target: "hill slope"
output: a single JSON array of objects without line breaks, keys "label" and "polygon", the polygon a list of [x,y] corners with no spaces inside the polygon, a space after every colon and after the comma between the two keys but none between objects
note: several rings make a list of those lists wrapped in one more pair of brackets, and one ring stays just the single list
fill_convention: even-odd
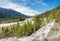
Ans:
[{"label": "hill slope", "polygon": [[[1,21],[5,21],[5,22],[9,20],[13,21],[15,18],[17,20],[19,19],[19,20],[23,20],[28,17],[29,17],[19,12],[15,11],[11,9],[2,8],[0,7],[0,23]],[[6,20],[6,21],[5,20]]]},{"label": "hill slope", "polygon": [[36,16],[40,16],[39,17],[44,19],[45,18],[47,22],[48,20],[48,22],[53,20],[58,21],[60,20],[60,6],[59,6],[57,7],[56,7],[53,9],[45,12],[39,15]]},{"label": "hill slope", "polygon": [[10,9],[0,8],[0,19],[3,18],[16,18],[24,16],[27,16],[21,13]]}]

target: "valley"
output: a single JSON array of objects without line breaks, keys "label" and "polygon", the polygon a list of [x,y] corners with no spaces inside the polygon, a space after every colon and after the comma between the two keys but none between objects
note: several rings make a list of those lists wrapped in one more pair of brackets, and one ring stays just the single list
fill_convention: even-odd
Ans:
[{"label": "valley", "polygon": [[[29,17],[25,18],[26,16],[23,15],[22,17],[24,17],[25,19],[23,21],[19,21],[10,23],[6,23],[0,24],[0,41],[60,41],[60,6],[58,6],[56,7],[51,10],[45,12],[41,14],[39,14],[31,18]],[[15,17],[13,18],[12,16],[13,19],[18,17],[19,18],[21,18],[20,15],[19,15],[15,16],[15,13],[14,14]],[[9,17],[7,14],[8,18],[10,18],[12,17]],[[6,17],[7,18],[5,15],[4,19]],[[13,12],[13,11],[12,10],[12,12]],[[2,13],[1,12],[1,14],[2,14]],[[4,14],[4,13],[3,12],[3,14]],[[2,16],[3,18],[3,15]]]}]

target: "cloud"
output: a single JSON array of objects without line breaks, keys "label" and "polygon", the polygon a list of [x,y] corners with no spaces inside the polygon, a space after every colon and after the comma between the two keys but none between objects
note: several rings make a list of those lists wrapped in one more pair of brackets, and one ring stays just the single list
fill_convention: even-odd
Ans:
[{"label": "cloud", "polygon": [[[1,1],[0,2],[1,7],[0,5],[0,7],[10,9],[16,10],[17,11],[29,16],[32,16],[39,13],[41,12],[38,12],[29,8],[30,7],[27,7],[19,5],[13,3],[8,0],[7,1],[5,0]],[[9,3],[6,3],[7,2]]]},{"label": "cloud", "polygon": [[48,3],[47,5],[44,1],[43,3],[43,0],[35,0],[36,4],[38,4],[42,6],[48,6]]},{"label": "cloud", "polygon": [[38,5],[43,6],[47,6],[49,5],[44,2],[42,1],[44,0],[13,0],[15,1],[10,0],[15,3],[20,4],[27,6],[28,5],[33,6],[37,5],[40,6]]},{"label": "cloud", "polygon": [[38,14],[40,13],[27,7],[24,7],[20,6],[13,9],[15,10],[25,14],[26,15],[31,15],[32,16],[36,14]]},{"label": "cloud", "polygon": [[[32,16],[36,14],[40,14],[41,13],[35,10],[32,9],[24,5],[27,5],[28,3],[32,3],[30,5],[33,5],[33,6],[37,4],[42,5],[42,6],[48,6],[49,5],[43,2],[42,2],[42,0],[13,0],[15,1],[18,2],[18,1],[22,1],[21,5],[16,4],[16,3],[12,2],[12,0],[0,0],[0,7],[7,8],[7,9],[12,9],[17,11],[23,13],[23,14],[28,15],[28,16],[31,15]],[[22,4],[22,3],[24,3]],[[25,4],[23,5],[23,4]]]},{"label": "cloud", "polygon": [[47,6],[49,5],[43,2],[42,4],[43,6]]}]

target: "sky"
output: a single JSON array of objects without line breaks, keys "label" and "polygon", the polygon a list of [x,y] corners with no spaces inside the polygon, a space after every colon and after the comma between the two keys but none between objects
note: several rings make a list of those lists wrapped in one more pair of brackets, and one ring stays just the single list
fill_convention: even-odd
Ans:
[{"label": "sky", "polygon": [[40,14],[47,11],[52,9],[58,6],[60,6],[60,0],[0,0],[0,7],[10,9],[12,9],[16,11],[21,12],[21,13],[29,16],[33,16],[39,14]]}]

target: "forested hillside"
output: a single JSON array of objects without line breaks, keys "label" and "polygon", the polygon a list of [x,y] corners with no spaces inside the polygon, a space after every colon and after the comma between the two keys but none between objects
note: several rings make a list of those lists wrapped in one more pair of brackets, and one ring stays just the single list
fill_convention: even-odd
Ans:
[{"label": "forested hillside", "polygon": [[10,9],[2,8],[0,6],[0,22],[3,21],[8,22],[6,21],[10,22],[11,20],[11,22],[15,20],[15,21],[22,20],[23,20],[29,16],[27,16],[21,13]]}]

